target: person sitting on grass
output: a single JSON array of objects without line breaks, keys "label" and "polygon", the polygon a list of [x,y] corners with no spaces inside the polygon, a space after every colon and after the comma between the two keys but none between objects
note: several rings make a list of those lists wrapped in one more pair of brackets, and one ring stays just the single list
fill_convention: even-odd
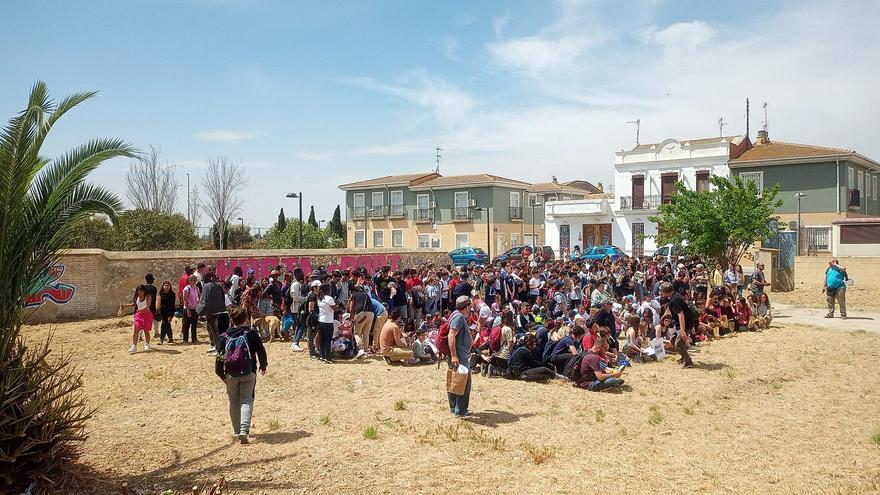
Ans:
[{"label": "person sitting on grass", "polygon": [[593,391],[599,391],[611,389],[618,389],[624,384],[624,380],[620,378],[622,371],[613,372],[607,369],[607,362],[603,357],[604,352],[608,349],[608,343],[603,339],[597,339],[594,343],[592,348],[586,352],[580,363],[579,370],[579,378],[576,383],[577,386]]},{"label": "person sitting on grass", "polygon": [[513,351],[508,362],[508,371],[511,376],[526,381],[539,381],[546,382],[553,378],[564,379],[566,378],[542,363],[534,357],[534,351],[538,343],[537,336],[530,334],[526,334],[524,338],[524,344]]},{"label": "person sitting on grass", "polygon": [[581,327],[575,327],[570,334],[566,335],[559,340],[555,345],[549,356],[548,364],[552,364],[557,371],[562,371],[568,359],[579,353],[579,345],[584,334],[584,329]]},{"label": "person sitting on grass", "polygon": [[237,306],[230,311],[232,327],[218,338],[218,353],[215,363],[215,373],[225,382],[229,403],[229,411],[234,436],[244,445],[252,440],[249,435],[254,401],[257,369],[264,376],[267,368],[267,355],[259,334],[246,324],[248,318],[246,310]]},{"label": "person sitting on grass", "polygon": [[437,356],[433,349],[431,348],[426,339],[427,335],[427,329],[420,329],[416,331],[416,337],[412,346],[412,350],[414,358],[418,359],[420,364],[433,364],[437,362]]},{"label": "person sitting on grass", "polygon": [[401,317],[401,313],[399,309],[395,307],[391,312],[380,333],[380,353],[388,364],[396,362],[403,362],[408,364],[413,362],[413,352],[403,338],[401,330],[398,321]]},{"label": "person sitting on grass", "polygon": [[753,315],[755,316],[757,327],[763,329],[768,328],[773,319],[769,297],[764,291],[759,296],[753,310]]},{"label": "person sitting on grass", "polygon": [[752,314],[750,305],[743,296],[740,296],[737,301],[734,311],[735,311],[736,331],[741,332],[749,331],[755,329],[752,325]]}]

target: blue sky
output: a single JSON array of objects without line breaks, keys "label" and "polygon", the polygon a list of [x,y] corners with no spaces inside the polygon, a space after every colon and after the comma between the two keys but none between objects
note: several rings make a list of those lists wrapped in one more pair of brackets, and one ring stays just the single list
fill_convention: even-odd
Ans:
[{"label": "blue sky", "polygon": [[[411,1],[291,2],[250,0],[0,2],[0,52],[5,63],[0,83],[0,116],[7,118],[22,108],[31,83],[44,79],[56,97],[78,90],[99,90],[101,95],[69,116],[46,146],[53,155],[97,135],[119,137],[142,149],[158,146],[165,162],[175,165],[179,180],[201,181],[205,158],[222,155],[245,165],[249,178],[243,217],[251,226],[270,227],[282,205],[290,216],[296,205],[283,194],[301,190],[323,220],[345,199],[337,184],[382,175],[433,169],[435,146],[443,148],[443,174],[486,172],[528,181],[549,181],[551,176],[611,183],[614,151],[634,145],[634,130],[625,121],[642,119],[642,142],[717,135],[719,116],[729,123],[724,133],[744,133],[744,100],[752,98],[752,135],[761,124],[760,102],[768,101],[770,139],[850,148],[880,160],[877,130],[880,2],[526,1]],[[124,196],[125,159],[105,164],[93,178]],[[185,208],[185,189],[181,189],[180,210]]]}]

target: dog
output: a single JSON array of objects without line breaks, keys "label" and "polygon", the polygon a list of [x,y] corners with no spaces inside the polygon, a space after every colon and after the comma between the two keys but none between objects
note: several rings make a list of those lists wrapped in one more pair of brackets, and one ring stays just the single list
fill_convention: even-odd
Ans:
[{"label": "dog", "polygon": [[261,317],[254,320],[254,327],[258,328],[260,333],[264,338],[268,335],[268,342],[272,342],[277,335],[278,340],[283,340],[283,337],[281,333],[281,321],[277,316],[271,315]]}]

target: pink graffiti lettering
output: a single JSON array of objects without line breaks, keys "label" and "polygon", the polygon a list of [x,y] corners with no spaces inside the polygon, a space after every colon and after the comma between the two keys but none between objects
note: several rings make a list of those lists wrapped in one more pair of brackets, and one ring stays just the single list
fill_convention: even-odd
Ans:
[{"label": "pink graffiti lettering", "polygon": [[[215,259],[214,263],[217,268],[218,276],[224,280],[232,275],[234,268],[240,266],[246,278],[249,270],[253,269],[253,274],[256,279],[268,276],[273,268],[280,264],[287,270],[291,270],[296,267],[301,268],[306,275],[310,274],[318,264],[313,262],[310,257],[262,257],[264,258]],[[360,256],[343,256],[339,258],[338,262],[334,261],[324,267],[329,271],[351,269],[363,267],[371,272],[387,264],[394,270],[398,269],[400,255],[364,255]]]}]

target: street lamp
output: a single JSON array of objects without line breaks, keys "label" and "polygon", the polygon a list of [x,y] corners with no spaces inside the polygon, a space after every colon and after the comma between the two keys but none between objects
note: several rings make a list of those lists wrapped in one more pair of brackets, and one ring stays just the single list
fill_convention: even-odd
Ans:
[{"label": "street lamp", "polygon": [[241,222],[241,226],[242,232],[244,231],[244,227],[243,218],[241,217],[236,218]]},{"label": "street lamp", "polygon": [[489,207],[475,207],[474,211],[486,212],[487,241],[487,255],[491,258],[491,239],[490,224],[489,211]]},{"label": "street lamp", "polygon": [[797,255],[801,255],[801,245],[800,241],[801,227],[801,198],[805,197],[806,193],[798,192],[794,195],[797,201],[797,219],[796,242],[796,249]]},{"label": "street lamp", "polygon": [[303,232],[302,209],[302,193],[301,192],[297,193],[289,193],[285,196],[288,198],[299,199],[299,227],[298,248],[301,249],[303,248]]},{"label": "street lamp", "polygon": [[531,214],[532,224],[532,241],[533,249],[537,249],[536,235],[535,224],[535,208],[542,205],[538,203],[536,197],[531,197],[533,198],[529,198],[529,203],[531,210],[532,216]]},{"label": "street lamp", "polygon": [[364,248],[366,249],[368,246],[368,240],[367,242],[368,236],[369,220],[371,213],[375,211],[375,208],[371,207],[366,209],[365,213],[364,224]]}]

